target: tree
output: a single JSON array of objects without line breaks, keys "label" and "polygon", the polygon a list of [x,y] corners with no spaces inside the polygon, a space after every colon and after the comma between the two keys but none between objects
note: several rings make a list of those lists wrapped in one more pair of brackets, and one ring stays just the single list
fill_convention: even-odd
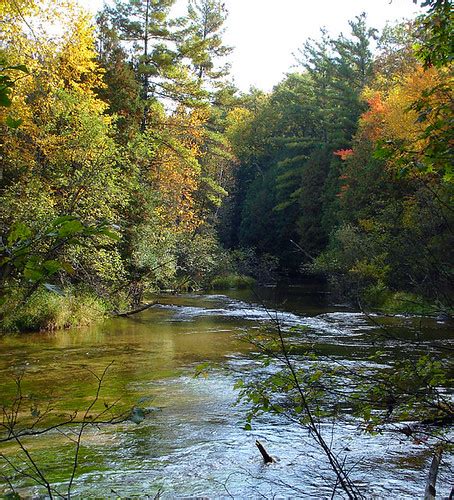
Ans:
[{"label": "tree", "polygon": [[[118,261],[118,253],[107,231],[110,224],[119,221],[119,211],[127,202],[127,177],[117,163],[117,147],[113,140],[113,120],[105,114],[107,105],[96,96],[96,89],[102,85],[102,72],[95,60],[93,30],[89,23],[89,16],[70,3],[64,11],[58,3],[49,2],[29,24],[19,17],[6,24],[2,34],[8,56],[15,65],[27,65],[31,76],[16,82],[15,94],[8,112],[22,118],[21,127],[17,129],[4,128],[3,152],[4,186],[1,197],[4,209],[0,217],[1,233],[7,255],[6,272],[9,284],[34,290],[36,284],[45,281],[55,284],[56,280],[76,283],[87,282],[86,274],[89,269],[93,278],[111,280],[104,266]],[[71,31],[60,31],[51,44],[47,39],[47,30],[44,20],[53,17],[57,25],[65,17],[70,21]],[[18,280],[11,267],[21,272]],[[89,246],[91,251],[81,253],[81,248]]]},{"label": "tree", "polygon": [[[419,16],[420,28],[420,32],[422,41],[417,48],[417,54],[422,60],[426,68],[433,65],[437,67],[448,66],[452,61],[452,37],[453,33],[452,12],[452,4],[450,0],[421,0],[421,7],[428,7],[427,13]],[[417,0],[413,1],[417,4]]]},{"label": "tree", "polygon": [[[308,40],[298,55],[303,72],[292,74],[275,87],[273,91],[247,119],[245,129],[240,127],[241,137],[233,146],[243,164],[239,171],[238,215],[239,245],[253,242],[265,252],[268,241],[273,241],[272,250],[277,252],[283,264],[295,271],[302,260],[308,262],[324,249],[328,241],[328,236],[337,223],[340,160],[332,154],[338,149],[350,147],[359,117],[364,108],[361,96],[362,89],[372,76],[372,58],[370,43],[376,32],[367,27],[364,14],[350,23],[352,33],[350,39],[342,35],[333,41],[323,29],[319,41]],[[267,222],[274,225],[265,233],[261,230],[262,224],[258,217],[264,207],[270,207],[271,199],[273,214]],[[303,253],[296,250],[296,245],[303,249]]]},{"label": "tree", "polygon": [[144,113],[144,103],[141,98],[142,92],[140,82],[136,76],[132,63],[128,59],[128,54],[122,46],[117,31],[109,25],[108,17],[105,12],[100,12],[97,17],[97,50],[99,63],[105,72],[103,76],[104,85],[98,88],[98,94],[101,99],[109,104],[108,112],[116,117],[117,137],[118,141],[125,144],[137,133]]},{"label": "tree", "polygon": [[128,49],[131,61],[142,87],[142,99],[144,103],[144,109],[141,126],[143,132],[146,128],[148,111],[153,100],[162,99],[184,104],[195,105],[202,96],[198,82],[191,78],[187,70],[181,62],[181,57],[175,45],[179,43],[180,34],[178,28],[178,22],[169,19],[170,9],[176,0],[133,0],[125,1],[117,0],[113,7],[105,7],[105,18],[109,20],[110,28],[114,27],[118,32],[118,37]]},{"label": "tree", "polygon": [[187,32],[181,44],[179,49],[183,56],[191,58],[193,70],[199,80],[211,83],[215,85],[218,80],[228,74],[228,66],[221,67],[216,70],[217,59],[222,58],[230,54],[233,49],[224,45],[222,41],[223,30],[223,26],[227,18],[227,11],[223,2],[219,0],[190,0],[188,4],[187,28]]}]

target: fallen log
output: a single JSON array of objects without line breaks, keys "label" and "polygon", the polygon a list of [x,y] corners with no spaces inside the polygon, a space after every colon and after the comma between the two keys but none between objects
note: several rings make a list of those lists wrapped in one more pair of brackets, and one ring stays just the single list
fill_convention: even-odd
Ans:
[{"label": "fallen log", "polygon": [[436,483],[438,472],[439,467],[441,460],[442,454],[442,450],[440,446],[436,452],[432,460],[431,466],[430,466],[428,478],[426,486],[424,500],[434,500],[436,497]]},{"label": "fallen log", "polygon": [[267,464],[275,462],[275,461],[268,453],[264,447],[257,439],[255,443],[261,454],[265,463]]},{"label": "fallen log", "polygon": [[151,303],[144,304],[137,308],[133,310],[125,312],[120,313],[116,313],[116,316],[122,317],[126,317],[143,311],[155,305],[155,302],[151,302]]}]

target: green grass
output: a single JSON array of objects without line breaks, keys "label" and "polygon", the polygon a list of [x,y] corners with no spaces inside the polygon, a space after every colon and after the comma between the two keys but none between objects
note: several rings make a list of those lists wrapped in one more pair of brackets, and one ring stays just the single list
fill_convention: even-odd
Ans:
[{"label": "green grass", "polygon": [[102,319],[107,316],[108,305],[103,301],[89,292],[67,289],[63,296],[46,290],[40,290],[34,293],[25,303],[21,304],[19,298],[6,304],[2,307],[3,317],[0,323],[0,331],[7,332],[39,331],[52,330],[83,326]]}]

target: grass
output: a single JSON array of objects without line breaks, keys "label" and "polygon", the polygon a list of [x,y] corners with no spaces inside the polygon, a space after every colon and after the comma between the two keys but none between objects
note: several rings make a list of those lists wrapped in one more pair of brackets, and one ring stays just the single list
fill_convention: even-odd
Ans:
[{"label": "grass", "polygon": [[21,304],[19,298],[6,304],[2,307],[3,317],[0,323],[0,332],[45,331],[84,326],[107,317],[108,306],[105,302],[88,292],[68,289],[63,296],[46,290],[36,291],[25,304]]}]

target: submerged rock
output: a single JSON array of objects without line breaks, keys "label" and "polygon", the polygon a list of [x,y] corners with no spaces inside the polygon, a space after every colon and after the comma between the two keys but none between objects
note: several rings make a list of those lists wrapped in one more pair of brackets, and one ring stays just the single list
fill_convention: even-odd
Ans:
[{"label": "submerged rock", "polygon": [[441,311],[441,313],[440,311],[436,317],[436,320],[439,322],[445,322],[451,320],[452,318],[448,313]]}]

